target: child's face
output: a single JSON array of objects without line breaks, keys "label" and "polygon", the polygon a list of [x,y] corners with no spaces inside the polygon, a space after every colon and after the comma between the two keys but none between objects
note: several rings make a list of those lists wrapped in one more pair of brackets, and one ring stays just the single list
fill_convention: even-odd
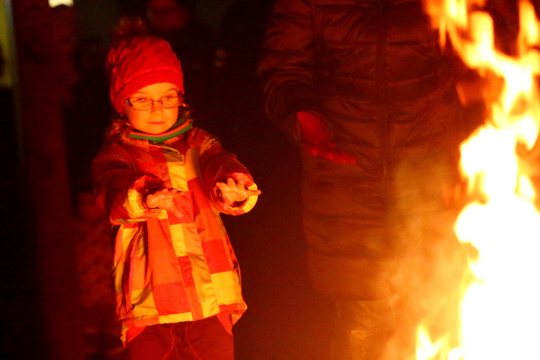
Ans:
[{"label": "child's face", "polygon": [[164,97],[174,96],[178,96],[178,89],[173,83],[157,83],[140,89],[129,97],[128,100],[131,104],[142,99],[146,99],[149,101],[154,101],[153,106],[151,110],[143,111],[134,109],[127,101],[124,105],[125,114],[134,129],[151,134],[160,134],[170,129],[175,123],[178,117],[178,107],[167,109],[163,108],[161,101]]}]

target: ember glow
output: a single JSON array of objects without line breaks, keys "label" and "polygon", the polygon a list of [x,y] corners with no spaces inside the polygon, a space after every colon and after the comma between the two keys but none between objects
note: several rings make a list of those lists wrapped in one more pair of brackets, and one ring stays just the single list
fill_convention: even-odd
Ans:
[{"label": "ember glow", "polygon": [[460,241],[476,248],[475,256],[469,260],[469,266],[474,278],[464,289],[461,311],[460,345],[451,349],[445,338],[432,339],[428,331],[420,327],[418,334],[416,360],[505,360],[540,359],[540,216],[535,205],[536,196],[525,160],[517,154],[536,152],[540,119],[539,104],[540,100],[537,85],[540,63],[539,44],[540,26],[532,5],[527,1],[519,1],[519,34],[510,55],[497,49],[491,16],[481,10],[486,0],[425,0],[425,9],[441,32],[441,45],[446,46],[448,41],[455,48],[466,65],[477,72],[484,79],[481,95],[489,106],[484,125],[477,129],[461,146],[461,171],[467,183],[470,202],[465,206],[456,223],[455,230]]}]

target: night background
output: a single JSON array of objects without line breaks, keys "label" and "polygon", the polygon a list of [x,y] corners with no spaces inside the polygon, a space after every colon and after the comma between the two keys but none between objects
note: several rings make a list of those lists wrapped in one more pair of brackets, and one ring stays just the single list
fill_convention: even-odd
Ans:
[{"label": "night background", "polygon": [[[108,260],[112,253],[108,226],[88,208],[91,189],[90,162],[101,146],[111,113],[103,65],[112,30],[121,15],[144,15],[143,0],[74,0],[74,7],[50,7],[47,0],[10,0],[0,3],[0,44],[4,58],[0,81],[1,210],[0,243],[0,359],[46,359],[63,360],[92,359],[121,359],[111,313]],[[186,75],[186,102],[191,105],[196,124],[219,137],[225,148],[235,153],[249,169],[263,193],[254,211],[239,217],[224,217],[225,222],[242,269],[242,279],[248,310],[235,327],[236,359],[241,360],[327,360],[330,325],[330,302],[314,292],[310,286],[304,264],[305,251],[301,233],[299,193],[299,164],[295,150],[265,118],[255,73],[258,51],[272,0],[193,0],[193,12],[205,34],[192,32],[193,47],[202,46],[213,55],[207,68],[193,68],[190,76]],[[208,39],[204,45],[199,39]]]}]

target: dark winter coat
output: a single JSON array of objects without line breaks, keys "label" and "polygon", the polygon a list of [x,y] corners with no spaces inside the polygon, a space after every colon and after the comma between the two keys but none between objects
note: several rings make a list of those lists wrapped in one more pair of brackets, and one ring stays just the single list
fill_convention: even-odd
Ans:
[{"label": "dark winter coat", "polygon": [[[456,70],[453,62],[440,48],[438,31],[432,28],[419,0],[277,0],[267,30],[259,72],[263,82],[268,117],[295,142],[299,142],[298,126],[294,114],[300,110],[314,110],[322,114],[335,143],[357,159],[357,165],[339,164],[318,157],[303,155],[304,182],[303,187],[305,233],[309,247],[309,259],[313,281],[318,288],[338,296],[371,298],[389,295],[395,290],[396,268],[405,253],[415,253],[437,233],[448,231],[450,221],[443,203],[441,193],[444,186],[452,183],[455,177],[458,145],[470,128],[462,123],[460,106],[455,92]],[[438,224],[413,229],[410,220],[433,217]]]}]

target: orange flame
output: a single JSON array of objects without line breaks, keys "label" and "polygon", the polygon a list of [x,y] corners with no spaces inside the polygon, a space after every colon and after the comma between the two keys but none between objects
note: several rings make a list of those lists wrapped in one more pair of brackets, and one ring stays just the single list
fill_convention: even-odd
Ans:
[{"label": "orange flame", "polygon": [[460,242],[472,244],[478,251],[478,256],[468,263],[476,279],[466,290],[461,307],[461,342],[459,348],[446,349],[443,339],[432,340],[425,329],[419,328],[416,359],[477,360],[540,359],[540,260],[540,215],[536,209],[534,188],[515,150],[521,146],[530,151],[539,147],[537,143],[540,119],[538,90],[535,77],[540,73],[540,55],[537,49],[540,39],[540,26],[533,7],[528,1],[519,1],[519,34],[516,40],[515,54],[509,55],[496,48],[492,19],[488,13],[479,10],[485,5],[485,0],[426,0],[425,9],[440,32],[441,45],[445,45],[447,37],[466,65],[475,70],[483,77],[493,76],[502,79],[502,86],[492,99],[494,89],[490,89],[488,119],[461,145],[461,170],[469,185],[469,192],[474,194],[476,199],[465,206],[456,223],[455,230]]}]

